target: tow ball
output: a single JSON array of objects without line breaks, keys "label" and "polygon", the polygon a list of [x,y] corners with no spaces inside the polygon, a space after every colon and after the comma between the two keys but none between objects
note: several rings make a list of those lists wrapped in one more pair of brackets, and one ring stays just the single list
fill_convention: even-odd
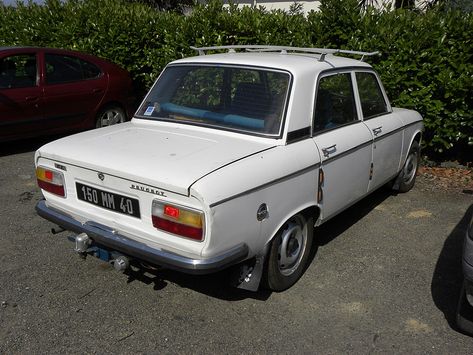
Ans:
[{"label": "tow ball", "polygon": [[87,254],[91,254],[103,260],[111,263],[116,271],[123,272],[127,270],[130,266],[130,261],[128,257],[124,255],[118,253],[114,251],[110,251],[95,245],[92,247],[93,241],[86,233],[82,233],[74,237],[75,242],[75,246],[74,251],[78,253],[82,258],[86,258]]},{"label": "tow ball", "polygon": [[91,240],[86,233],[81,233],[75,237],[75,246],[74,251],[80,254],[81,256],[85,256],[92,241]]}]

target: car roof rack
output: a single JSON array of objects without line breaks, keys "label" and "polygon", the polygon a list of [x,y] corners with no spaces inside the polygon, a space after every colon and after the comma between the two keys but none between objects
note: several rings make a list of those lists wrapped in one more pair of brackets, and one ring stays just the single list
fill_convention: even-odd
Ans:
[{"label": "car roof rack", "polygon": [[222,46],[200,47],[190,46],[190,48],[196,51],[201,55],[206,55],[205,51],[214,50],[223,50],[228,49],[228,53],[235,53],[237,48],[251,52],[279,52],[282,54],[287,54],[287,52],[310,53],[320,54],[319,61],[324,61],[327,54],[337,54],[339,53],[344,54],[357,55],[361,56],[361,61],[363,61],[366,56],[373,56],[379,54],[379,51],[371,52],[365,52],[339,49],[321,48],[315,48],[307,47],[309,48],[284,46],[262,45],[226,45]]}]

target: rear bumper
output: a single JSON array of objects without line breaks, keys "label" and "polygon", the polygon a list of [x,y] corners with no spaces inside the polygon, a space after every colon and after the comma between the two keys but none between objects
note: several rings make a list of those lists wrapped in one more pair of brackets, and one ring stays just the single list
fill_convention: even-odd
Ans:
[{"label": "rear bumper", "polygon": [[152,264],[161,266],[191,274],[206,274],[216,272],[246,259],[248,252],[248,246],[243,243],[236,246],[222,253],[209,258],[195,259],[182,256],[165,250],[153,248],[124,236],[117,233],[111,228],[92,222],[81,223],[65,213],[54,209],[48,206],[45,200],[42,200],[37,203],[36,210],[38,215],[68,230],[78,233],[85,233],[96,243],[134,258],[142,260]]}]

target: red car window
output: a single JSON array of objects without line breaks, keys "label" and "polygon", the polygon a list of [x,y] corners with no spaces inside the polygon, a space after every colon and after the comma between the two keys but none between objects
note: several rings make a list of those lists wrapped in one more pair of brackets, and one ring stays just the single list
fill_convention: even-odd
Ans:
[{"label": "red car window", "polygon": [[76,57],[52,54],[46,54],[46,84],[55,84],[72,82],[82,80],[95,78],[101,76],[101,70],[96,65]]},{"label": "red car window", "polygon": [[21,54],[10,56],[0,59],[0,88],[17,88],[34,87],[37,83],[37,69],[36,54]]}]

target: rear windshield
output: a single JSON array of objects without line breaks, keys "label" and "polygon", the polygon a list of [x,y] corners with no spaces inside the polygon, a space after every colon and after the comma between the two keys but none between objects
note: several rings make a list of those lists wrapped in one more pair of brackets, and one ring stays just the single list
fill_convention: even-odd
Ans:
[{"label": "rear windshield", "polygon": [[217,66],[191,65],[180,65],[167,67],[147,96],[144,102],[137,112],[137,117],[149,119],[163,120],[183,123],[209,126],[218,128],[271,136],[280,136],[290,80],[290,76],[287,72],[275,71],[263,69]]}]

